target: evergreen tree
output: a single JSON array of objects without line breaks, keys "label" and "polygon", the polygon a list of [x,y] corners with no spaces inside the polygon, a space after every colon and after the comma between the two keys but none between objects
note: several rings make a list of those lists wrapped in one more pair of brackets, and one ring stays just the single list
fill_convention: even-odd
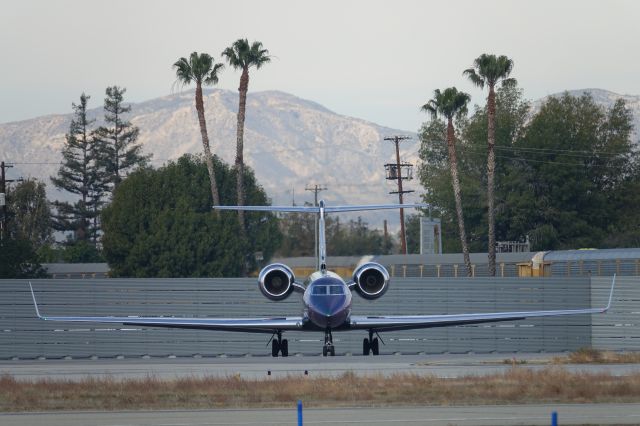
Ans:
[{"label": "evergreen tree", "polygon": [[[627,224],[634,220],[639,208],[637,196],[630,190],[640,182],[639,156],[631,139],[632,121],[630,112],[621,99],[607,110],[598,106],[589,95],[574,97],[565,94],[562,98],[549,98],[528,124],[524,133],[512,147],[510,155],[513,159],[504,180],[507,214],[511,221],[510,229],[521,235],[529,235],[534,250],[553,250],[592,247],[610,247],[620,241],[633,241],[623,234],[629,231]],[[635,230],[636,240],[639,233]]]},{"label": "evergreen tree", "polygon": [[96,121],[87,119],[87,105],[90,97],[82,93],[79,104],[71,104],[74,112],[63,150],[63,160],[56,177],[50,177],[56,188],[78,195],[78,200],[74,203],[56,201],[54,205],[56,212],[54,216],[54,225],[57,230],[74,232],[74,241],[92,241],[95,246],[97,240],[98,232],[97,218],[102,205],[104,194],[106,188],[98,168],[98,151],[90,127]]},{"label": "evergreen tree", "polygon": [[38,250],[42,247],[53,243],[52,232],[51,214],[48,201],[46,197],[45,184],[34,179],[29,179],[18,184],[7,193],[7,207],[9,219],[7,223],[10,237],[19,240],[25,240],[29,241],[34,249]]},{"label": "evergreen tree", "polygon": [[[640,205],[640,153],[631,139],[632,123],[630,112],[621,100],[608,109],[598,107],[590,96],[549,98],[534,116],[529,115],[529,103],[522,98],[522,91],[515,87],[503,87],[496,91],[496,110],[495,143],[497,172],[496,177],[496,232],[498,240],[523,241],[528,235],[533,251],[572,249],[588,247],[602,248],[635,247],[640,239],[640,220],[637,215]],[[487,106],[477,109],[472,117],[457,124],[461,129],[459,160],[462,198],[471,251],[484,251],[487,243],[488,212],[484,207],[486,195],[486,158]],[[421,134],[422,144],[420,154],[424,164],[420,169],[421,182],[427,190],[426,200],[432,204],[435,215],[442,218],[443,249],[446,253],[460,251],[455,230],[455,203],[450,190],[450,179],[443,142],[444,123],[431,122],[424,125]]]},{"label": "evergreen tree", "polygon": [[[207,166],[202,158],[186,155],[156,170],[144,168],[134,172],[124,179],[116,192],[110,205],[103,210],[104,235],[103,239],[104,253],[114,277],[193,277],[238,276],[246,268],[253,269],[257,267],[253,253],[262,251],[265,259],[269,259],[280,241],[276,218],[268,212],[248,212],[247,217],[247,240],[239,238],[239,226],[235,212],[223,212],[218,216],[211,214],[212,197]],[[216,181],[219,185],[222,205],[231,204],[235,201],[235,170],[213,156]],[[248,202],[257,205],[263,205],[268,202],[264,191],[257,183],[250,169],[246,169],[245,190]]]},{"label": "evergreen tree", "polygon": [[0,278],[43,278],[47,276],[46,271],[41,267],[38,252],[52,242],[52,232],[49,207],[46,197],[44,183],[32,179],[18,184],[7,193],[7,226],[8,232],[5,238],[0,239]]},{"label": "evergreen tree", "polygon": [[0,279],[7,279],[11,278],[15,279],[34,278],[46,278],[47,274],[40,264],[38,257],[30,241],[22,239],[5,238],[0,241]]},{"label": "evergreen tree", "polygon": [[131,106],[124,106],[124,94],[127,89],[116,86],[106,88],[106,97],[104,101],[105,125],[98,128],[95,132],[95,138],[99,153],[99,165],[104,175],[104,180],[111,192],[115,190],[127,173],[137,168],[146,166],[151,156],[142,154],[142,145],[136,143],[140,130],[124,119],[123,115],[131,111]]}]

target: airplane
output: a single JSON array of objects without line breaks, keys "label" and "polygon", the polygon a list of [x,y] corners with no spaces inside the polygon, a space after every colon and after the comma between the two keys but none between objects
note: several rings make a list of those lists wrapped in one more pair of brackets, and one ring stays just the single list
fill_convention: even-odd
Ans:
[{"label": "airplane", "polygon": [[275,212],[291,212],[316,214],[318,219],[318,248],[317,269],[303,282],[296,280],[292,269],[284,264],[274,263],[264,267],[258,275],[259,289],[266,298],[275,301],[285,300],[294,292],[302,293],[303,315],[291,317],[247,318],[109,317],[44,316],[40,313],[32,287],[29,283],[37,317],[47,321],[113,323],[135,326],[215,330],[271,334],[271,353],[273,357],[287,357],[289,353],[288,340],[282,338],[285,331],[301,331],[324,332],[323,356],[335,356],[335,348],[332,335],[333,331],[363,330],[369,334],[363,340],[362,355],[379,355],[379,332],[521,320],[527,318],[605,313],[610,309],[615,285],[614,275],[607,306],[602,308],[592,308],[560,310],[432,315],[399,315],[365,316],[351,315],[352,295],[354,291],[362,298],[372,300],[383,296],[389,288],[390,276],[384,265],[373,262],[364,263],[356,268],[351,281],[346,281],[336,274],[328,270],[326,260],[325,215],[331,213],[404,208],[424,208],[429,206],[422,204],[398,204],[347,206],[328,206],[322,199],[317,206],[214,206],[215,209]]}]

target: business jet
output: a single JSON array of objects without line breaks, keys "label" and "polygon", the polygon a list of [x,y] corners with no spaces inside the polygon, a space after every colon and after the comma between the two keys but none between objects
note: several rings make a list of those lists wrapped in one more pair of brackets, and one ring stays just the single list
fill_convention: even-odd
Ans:
[{"label": "business jet", "polygon": [[283,338],[283,333],[287,331],[324,332],[323,356],[335,356],[332,333],[340,331],[361,330],[369,334],[363,339],[362,350],[363,355],[379,355],[380,332],[519,320],[527,318],[605,313],[610,309],[615,283],[614,275],[607,307],[561,310],[434,315],[403,315],[363,316],[351,315],[352,295],[354,291],[362,298],[371,300],[382,297],[389,288],[390,275],[384,266],[374,262],[364,263],[356,268],[351,281],[346,281],[336,274],[328,270],[326,262],[325,215],[331,213],[404,208],[423,208],[428,206],[417,204],[402,204],[351,206],[328,206],[321,200],[318,206],[214,206],[215,209],[275,212],[291,212],[315,214],[318,219],[318,247],[317,270],[302,282],[298,281],[290,267],[279,263],[270,264],[262,269],[258,278],[259,289],[266,298],[275,301],[285,300],[294,292],[302,294],[303,309],[302,315],[293,317],[245,318],[111,317],[45,316],[40,314],[33,289],[29,283],[37,317],[47,321],[113,323],[133,326],[215,330],[271,334],[271,352],[273,357],[287,357],[289,352],[288,340]]}]

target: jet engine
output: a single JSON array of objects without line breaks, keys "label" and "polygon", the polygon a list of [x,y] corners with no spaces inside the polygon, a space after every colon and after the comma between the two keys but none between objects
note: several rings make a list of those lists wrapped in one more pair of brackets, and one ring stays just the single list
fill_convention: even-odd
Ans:
[{"label": "jet engine", "polygon": [[271,300],[278,301],[286,298],[291,294],[294,289],[295,276],[292,270],[287,265],[276,263],[267,266],[262,269],[259,275],[259,287],[264,296]]},{"label": "jet engine", "polygon": [[360,266],[354,271],[353,280],[356,285],[356,290],[361,297],[371,300],[376,299],[383,295],[388,289],[390,278],[389,274],[385,267],[377,263],[371,262]]}]

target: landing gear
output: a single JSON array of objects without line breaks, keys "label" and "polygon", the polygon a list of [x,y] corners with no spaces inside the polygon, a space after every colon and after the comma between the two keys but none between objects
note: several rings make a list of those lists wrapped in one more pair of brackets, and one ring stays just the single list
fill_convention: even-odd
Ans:
[{"label": "landing gear", "polygon": [[325,336],[323,350],[323,356],[328,356],[326,355],[335,356],[335,348],[333,344],[331,331],[328,327],[325,331]]},{"label": "landing gear", "polygon": [[379,339],[373,337],[373,330],[369,330],[369,338],[364,338],[363,343],[363,356],[367,356],[371,353],[374,355],[379,355]]},{"label": "landing gear", "polygon": [[283,357],[288,357],[288,339],[282,339],[282,331],[278,331],[272,338],[271,342],[272,346],[272,357],[278,357],[278,354],[281,353]]}]

